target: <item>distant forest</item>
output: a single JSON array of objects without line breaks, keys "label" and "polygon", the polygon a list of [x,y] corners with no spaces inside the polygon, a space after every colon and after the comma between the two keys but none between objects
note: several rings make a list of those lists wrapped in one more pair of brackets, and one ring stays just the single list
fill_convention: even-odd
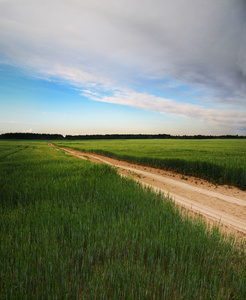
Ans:
[{"label": "distant forest", "polygon": [[16,139],[39,140],[99,140],[106,139],[104,140],[115,139],[245,139],[246,136],[230,135],[222,135],[218,136],[208,135],[186,135],[178,136],[180,135],[160,134],[116,134],[94,135],[68,135],[64,136],[60,134],[50,134],[28,133],[6,133],[0,135],[0,139]]}]

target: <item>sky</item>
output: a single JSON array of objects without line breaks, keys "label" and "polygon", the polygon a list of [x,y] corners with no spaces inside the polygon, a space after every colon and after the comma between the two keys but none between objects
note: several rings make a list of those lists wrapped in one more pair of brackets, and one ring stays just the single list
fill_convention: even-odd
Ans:
[{"label": "sky", "polygon": [[127,133],[187,135],[201,134],[210,135],[237,134],[246,136],[246,0],[74,0],[0,0],[0,133],[13,132],[58,133],[65,135]]}]

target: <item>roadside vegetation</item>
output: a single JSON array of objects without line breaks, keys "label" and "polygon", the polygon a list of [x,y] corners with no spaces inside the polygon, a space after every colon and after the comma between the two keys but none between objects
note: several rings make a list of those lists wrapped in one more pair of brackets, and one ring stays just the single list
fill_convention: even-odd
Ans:
[{"label": "roadside vegetation", "polygon": [[73,141],[54,141],[57,146],[70,147],[78,150],[100,154],[122,160],[143,165],[177,172],[186,175],[194,176],[200,178],[219,184],[226,184],[235,186],[245,190],[246,188],[246,139],[238,140],[215,139],[213,140],[173,140],[129,140]]},{"label": "roadside vegetation", "polygon": [[246,292],[246,256],[243,244],[235,246],[233,239],[220,234],[218,228],[209,228],[199,219],[193,219],[177,209],[171,199],[142,186],[134,181],[120,176],[114,169],[106,165],[95,164],[66,155],[62,152],[47,146],[45,142],[25,141],[0,141],[0,184],[1,188],[0,215],[0,250],[0,299],[7,299],[189,299],[244,299]]}]

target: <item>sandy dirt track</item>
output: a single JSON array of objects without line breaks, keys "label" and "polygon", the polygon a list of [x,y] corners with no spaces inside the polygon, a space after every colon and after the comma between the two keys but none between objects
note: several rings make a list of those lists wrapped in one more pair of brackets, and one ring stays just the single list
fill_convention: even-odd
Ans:
[{"label": "sandy dirt track", "polygon": [[223,229],[230,232],[235,232],[246,238],[246,192],[233,187],[223,186],[217,186],[213,184],[197,178],[185,176],[172,172],[133,164],[98,155],[82,152],[68,148],[58,148],[49,142],[49,145],[61,150],[65,151],[65,153],[82,159],[86,159],[94,162],[105,163],[117,168],[119,173],[125,176],[129,176],[146,185],[153,187],[154,190],[163,192],[170,195],[174,200],[176,204],[202,216],[208,221],[217,223],[224,227]]}]

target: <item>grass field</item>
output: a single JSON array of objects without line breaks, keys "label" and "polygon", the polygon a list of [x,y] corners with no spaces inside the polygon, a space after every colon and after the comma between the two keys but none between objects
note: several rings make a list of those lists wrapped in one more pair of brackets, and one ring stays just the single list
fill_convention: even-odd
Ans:
[{"label": "grass field", "polygon": [[178,211],[171,200],[142,187],[134,181],[120,177],[115,170],[106,165],[98,165],[71,157],[48,146],[44,142],[24,141],[0,141],[0,182],[1,190],[0,213],[0,250],[0,295],[1,299],[172,299],[244,299],[246,292],[246,254],[243,246],[234,246],[233,240],[221,235],[218,229],[210,229],[200,220],[194,220]]},{"label": "grass field", "polygon": [[119,140],[85,141],[69,141],[55,142],[57,145],[71,147],[75,149],[96,153],[144,165],[175,171],[187,175],[191,175],[217,183],[222,184],[234,185],[244,190],[246,189],[246,139],[242,140],[174,140]]}]

